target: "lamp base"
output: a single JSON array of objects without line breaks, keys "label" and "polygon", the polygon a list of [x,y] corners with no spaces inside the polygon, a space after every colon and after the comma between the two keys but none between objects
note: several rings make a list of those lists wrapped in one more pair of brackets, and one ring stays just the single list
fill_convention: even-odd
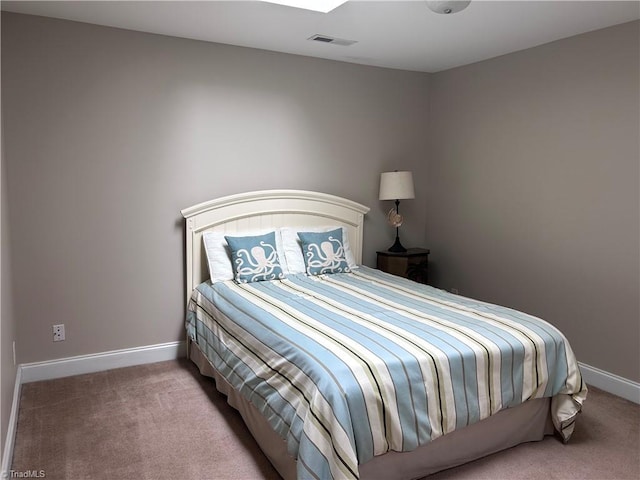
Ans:
[{"label": "lamp base", "polygon": [[407,251],[407,250],[400,242],[399,236],[396,236],[395,243],[387,250],[390,252],[399,253],[403,253]]}]

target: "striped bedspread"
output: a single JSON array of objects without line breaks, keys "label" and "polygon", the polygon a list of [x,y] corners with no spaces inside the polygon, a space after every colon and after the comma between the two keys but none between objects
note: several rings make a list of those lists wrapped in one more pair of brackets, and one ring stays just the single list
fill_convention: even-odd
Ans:
[{"label": "striped bedspread", "polygon": [[352,273],[311,277],[301,274],[281,280],[238,285],[231,281],[216,284],[202,283],[194,292],[187,311],[187,331],[222,375],[262,412],[276,432],[286,439],[290,455],[297,459],[298,478],[358,479],[358,465],[388,451],[410,451],[432,440],[532,398],[552,397],[552,413],[555,427],[567,441],[587,392],[573,353],[565,337],[552,325],[522,312],[465,298],[362,266]]}]

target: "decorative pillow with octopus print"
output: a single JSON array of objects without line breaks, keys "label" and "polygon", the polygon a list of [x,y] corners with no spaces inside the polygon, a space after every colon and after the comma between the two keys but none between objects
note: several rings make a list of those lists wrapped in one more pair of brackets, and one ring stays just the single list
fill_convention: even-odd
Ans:
[{"label": "decorative pillow with octopus print", "polygon": [[343,230],[340,228],[325,232],[298,232],[298,236],[301,241],[306,270],[307,275],[316,275],[336,273],[346,273],[351,271],[346,260],[342,234]]},{"label": "decorative pillow with octopus print", "polygon": [[279,259],[276,248],[276,243],[275,232],[270,232],[264,235],[236,237],[230,236],[224,236],[230,248],[235,281],[238,283],[249,283],[261,281],[280,279],[284,278],[283,270],[280,265]]}]

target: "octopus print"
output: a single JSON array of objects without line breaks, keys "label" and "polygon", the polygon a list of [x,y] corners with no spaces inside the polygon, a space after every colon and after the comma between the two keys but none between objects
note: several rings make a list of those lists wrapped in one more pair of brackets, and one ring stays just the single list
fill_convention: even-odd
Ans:
[{"label": "octopus print", "polygon": [[280,271],[276,249],[271,245],[261,240],[260,245],[254,246],[250,249],[241,249],[237,251],[235,260],[237,274],[242,277],[250,277],[249,282],[257,281],[259,276],[266,279],[275,279],[281,276],[276,270]]}]

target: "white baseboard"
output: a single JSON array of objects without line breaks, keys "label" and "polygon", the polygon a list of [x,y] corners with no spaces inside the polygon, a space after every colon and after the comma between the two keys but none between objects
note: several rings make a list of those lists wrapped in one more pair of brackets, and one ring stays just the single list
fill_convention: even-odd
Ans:
[{"label": "white baseboard", "polygon": [[49,361],[21,364],[22,378],[22,383],[27,383],[95,372],[118,368],[170,360],[186,356],[186,346],[184,341],[177,341],[168,343],[99,353],[59,359]]},{"label": "white baseboard", "polygon": [[584,380],[587,384],[587,386],[591,385],[607,392],[626,399],[640,405],[640,383],[635,382],[608,372],[599,369],[580,362],[579,363],[580,369]]},{"label": "white baseboard", "polygon": [[20,367],[18,365],[15,382],[14,391],[11,410],[8,424],[6,437],[3,452],[1,470],[1,478],[9,478],[8,473],[11,468],[15,439],[17,428],[19,404],[22,380]]}]

